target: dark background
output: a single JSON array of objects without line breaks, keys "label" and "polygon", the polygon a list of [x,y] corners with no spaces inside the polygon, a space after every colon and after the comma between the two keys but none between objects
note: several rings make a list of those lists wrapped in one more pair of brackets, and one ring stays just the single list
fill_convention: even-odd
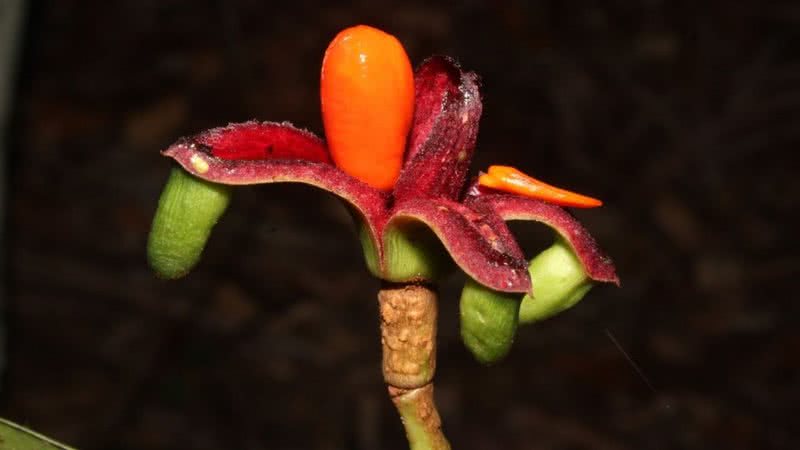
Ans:
[{"label": "dark background", "polygon": [[[183,134],[246,119],[287,120],[320,133],[318,75],[322,52],[337,30],[356,23],[374,24],[398,36],[415,62],[432,53],[451,54],[484,78],[485,108],[473,171],[493,163],[513,164],[549,182],[603,198],[607,206],[578,214],[617,264],[623,288],[596,287],[577,308],[539,325],[523,328],[510,356],[496,367],[483,368],[466,352],[458,336],[457,297],[464,275],[453,275],[442,287],[437,398],[448,435],[456,449],[800,449],[800,372],[797,215],[800,182],[794,157],[800,143],[800,5],[791,2],[593,1],[363,1],[348,5],[322,1],[59,0],[34,3],[29,18],[13,119],[7,242],[9,355],[0,414],[84,449],[403,449],[403,430],[386,395],[380,374],[376,282],[367,275],[347,214],[336,200],[304,186],[272,185],[239,190],[196,271],[180,282],[157,281],[146,266],[144,250],[149,223],[171,163],[158,152]],[[515,227],[531,256],[542,242],[538,225]],[[642,367],[639,375],[611,337]]]}]

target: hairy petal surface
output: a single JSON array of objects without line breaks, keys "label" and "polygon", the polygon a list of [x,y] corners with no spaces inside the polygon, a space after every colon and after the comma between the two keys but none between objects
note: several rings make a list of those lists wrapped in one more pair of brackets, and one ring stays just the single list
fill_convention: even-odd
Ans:
[{"label": "hairy petal surface", "polygon": [[[395,222],[402,222],[411,219],[424,223],[435,233],[457,265],[468,275],[480,283],[498,291],[526,293],[531,291],[531,284],[526,262],[516,242],[508,237],[510,233],[505,225],[493,214],[482,214],[456,202],[444,199],[413,199],[399,203],[394,209],[386,226],[389,231]],[[497,223],[502,223],[501,229],[497,229]]]},{"label": "hairy petal surface", "polygon": [[576,218],[562,208],[539,200],[506,194],[483,193],[473,188],[470,193],[475,194],[468,196],[465,203],[473,208],[478,209],[489,207],[505,220],[527,220],[540,222],[555,230],[570,245],[585,268],[587,275],[595,281],[612,283],[619,286],[619,281],[613,261],[600,249],[595,240]]},{"label": "hairy petal surface", "polygon": [[416,98],[414,122],[409,140],[407,160],[395,187],[395,197],[399,200],[418,197],[457,199],[464,184],[471,159],[474,152],[482,106],[477,75],[471,72],[466,73],[450,58],[437,56],[428,59],[418,69],[415,76]]},{"label": "hairy petal surface", "polygon": [[434,56],[424,61],[417,69],[415,73],[415,105],[413,125],[409,136],[406,160],[411,161],[421,150],[433,130],[440,122],[448,102],[459,95],[459,88],[461,76],[461,70],[448,57]]},{"label": "hairy petal surface", "polygon": [[327,163],[331,162],[328,150],[323,140],[312,133],[295,127],[286,121],[282,123],[249,121],[241,123],[230,124],[225,127],[213,128],[191,137],[182,139],[179,143],[196,146],[203,149],[208,153],[218,158],[242,160],[281,159],[301,160]]},{"label": "hairy petal surface", "polygon": [[202,145],[198,146],[190,139],[184,139],[168,148],[163,154],[172,158],[186,170],[200,178],[216,183],[230,185],[246,185],[283,182],[308,184],[332,193],[340,197],[350,204],[363,218],[368,227],[372,239],[379,250],[378,236],[387,215],[386,205],[388,200],[386,195],[349,175],[330,164],[299,159],[263,159],[257,160],[235,159],[222,159],[211,154],[208,147]]}]

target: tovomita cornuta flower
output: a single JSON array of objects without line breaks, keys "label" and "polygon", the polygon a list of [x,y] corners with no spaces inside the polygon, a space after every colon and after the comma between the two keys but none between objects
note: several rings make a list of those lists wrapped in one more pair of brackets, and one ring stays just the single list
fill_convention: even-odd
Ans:
[{"label": "tovomita cornuta flower", "polygon": [[[493,166],[467,184],[467,174],[476,145],[482,106],[478,75],[463,70],[452,58],[437,55],[426,60],[413,71],[402,45],[394,36],[364,25],[345,29],[332,41],[325,54],[321,72],[320,94],[326,141],[286,122],[243,122],[212,129],[179,140],[162,153],[177,163],[166,185],[155,216],[148,246],[149,263],[164,279],[185,276],[198,261],[215,223],[222,216],[234,186],[281,182],[309,184],[335,195],[351,210],[370,273],[386,282],[379,293],[383,350],[383,373],[392,399],[401,415],[412,448],[449,448],[432,396],[435,367],[436,299],[434,284],[453,262],[469,277],[461,298],[462,339],[478,360],[490,364],[506,354],[519,324],[543,319],[577,303],[594,283],[619,283],[613,264],[582,225],[561,206],[596,207],[601,201],[550,186],[507,166]],[[528,262],[507,225],[512,219],[540,222],[555,230],[555,244]]]}]

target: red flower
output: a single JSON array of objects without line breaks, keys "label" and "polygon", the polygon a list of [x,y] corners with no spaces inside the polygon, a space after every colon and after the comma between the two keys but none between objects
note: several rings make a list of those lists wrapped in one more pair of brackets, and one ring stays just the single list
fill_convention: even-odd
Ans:
[{"label": "red flower", "polygon": [[414,91],[413,120],[393,189],[380,190],[346,173],[334,164],[325,142],[313,134],[286,123],[252,121],[209,130],[178,141],[162,153],[174,159],[187,171],[210,182],[231,185],[243,185],[279,182],[297,182],[315,186],[339,196],[351,206],[360,224],[368,266],[374,275],[391,282],[425,281],[432,277],[434,270],[430,258],[411,258],[397,254],[416,250],[426,254],[431,243],[423,242],[426,228],[432,231],[458,266],[476,281],[494,290],[509,292],[530,292],[532,288],[526,259],[506,224],[507,220],[531,220],[541,222],[554,229],[572,248],[584,267],[589,278],[599,282],[619,283],[614,267],[582,225],[564,209],[551,203],[487,187],[498,187],[491,178],[465,186],[467,173],[475,146],[482,106],[477,74],[463,71],[451,58],[436,56],[425,60],[416,70],[413,81]]}]

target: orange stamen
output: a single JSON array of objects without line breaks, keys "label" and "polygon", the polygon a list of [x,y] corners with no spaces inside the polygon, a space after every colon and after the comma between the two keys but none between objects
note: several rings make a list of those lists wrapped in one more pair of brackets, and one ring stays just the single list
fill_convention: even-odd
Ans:
[{"label": "orange stamen", "polygon": [[337,35],[326,50],[321,72],[321,103],[325,132],[332,157],[337,166],[345,172],[378,189],[389,190],[394,186],[402,166],[407,136],[412,123],[414,107],[414,77],[409,59],[401,43],[393,36],[372,27],[360,25],[343,30]]},{"label": "orange stamen", "polygon": [[543,200],[557,205],[584,208],[589,208],[601,206],[603,202],[597,199],[558,188],[542,182],[527,175],[512,167],[506,166],[490,166],[488,173],[480,175],[478,182],[482,186]]}]

